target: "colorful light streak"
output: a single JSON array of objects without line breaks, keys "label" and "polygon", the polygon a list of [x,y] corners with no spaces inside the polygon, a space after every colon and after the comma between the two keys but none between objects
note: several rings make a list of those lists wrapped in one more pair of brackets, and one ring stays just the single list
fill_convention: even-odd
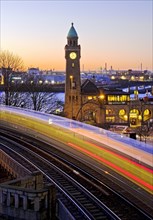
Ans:
[{"label": "colorful light streak", "polygon": [[[90,157],[104,164],[109,167],[116,172],[125,177],[150,193],[153,194],[153,175],[152,170],[145,167],[122,156],[98,146],[95,144],[85,141],[76,137],[72,134],[68,133],[64,130],[57,129],[54,125],[46,123],[41,119],[28,117],[24,114],[22,116],[11,112],[12,113],[3,111],[5,112],[0,111],[1,115],[0,120],[5,121],[9,124],[9,123],[13,123],[15,125],[34,130],[34,131],[45,135],[56,140],[85,154]],[[125,169],[129,169],[130,167],[130,171]],[[104,153],[101,155],[99,154]],[[96,155],[95,153],[96,150]],[[117,163],[119,164],[114,164]]]},{"label": "colorful light streak", "polygon": [[152,173],[153,175],[153,170],[150,169],[146,167],[131,160],[130,160],[127,158],[118,154],[113,152],[109,150],[107,150],[104,148],[89,142],[85,141],[87,143],[99,149],[112,154],[113,155],[130,163],[138,167],[147,171],[148,172]]},{"label": "colorful light streak", "polygon": [[153,194],[153,185],[150,184],[145,182],[145,181],[136,176],[120,167],[105,159],[100,157],[101,156],[96,155],[93,153],[81,147],[69,142],[68,145],[80,151],[81,151],[91,157],[103,163],[104,163],[115,170],[116,171],[117,171],[122,174],[126,177],[127,177],[131,180],[132,180],[140,186],[146,189],[152,194]]}]

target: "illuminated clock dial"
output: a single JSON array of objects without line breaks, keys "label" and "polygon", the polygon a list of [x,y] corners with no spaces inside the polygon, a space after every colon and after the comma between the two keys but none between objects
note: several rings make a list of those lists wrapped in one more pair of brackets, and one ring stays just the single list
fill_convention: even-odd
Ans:
[{"label": "illuminated clock dial", "polygon": [[77,55],[75,52],[71,52],[69,56],[70,56],[71,59],[76,59]]}]

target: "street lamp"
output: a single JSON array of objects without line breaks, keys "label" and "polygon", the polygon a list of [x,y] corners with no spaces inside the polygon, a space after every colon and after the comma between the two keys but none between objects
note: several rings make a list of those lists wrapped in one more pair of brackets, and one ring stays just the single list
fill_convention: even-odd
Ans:
[{"label": "street lamp", "polygon": [[74,76],[70,75],[70,88],[72,91],[73,81],[73,77]]},{"label": "street lamp", "polygon": [[99,98],[101,103],[102,101],[103,103],[105,96],[104,94],[100,94]]},{"label": "street lamp", "polygon": [[100,110],[99,114],[99,118],[98,121],[99,119],[99,124],[103,125],[103,127],[106,121],[105,106],[105,94],[101,93],[98,98],[98,100],[100,105],[100,109],[98,110]]}]

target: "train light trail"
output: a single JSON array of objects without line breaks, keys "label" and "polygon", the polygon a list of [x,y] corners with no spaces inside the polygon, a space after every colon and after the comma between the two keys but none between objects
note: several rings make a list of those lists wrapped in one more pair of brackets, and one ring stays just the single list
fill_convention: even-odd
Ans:
[{"label": "train light trail", "polygon": [[68,145],[72,147],[77,149],[78,150],[95,159],[105,164],[114,170],[117,171],[122,174],[127,178],[127,177],[134,182],[145,189],[152,194],[153,194],[153,185],[147,183],[143,180],[129,172],[120,167],[105,159],[100,157],[101,156],[95,155],[96,154],[90,152],[89,150],[83,149],[83,148],[72,143],[68,143]]}]

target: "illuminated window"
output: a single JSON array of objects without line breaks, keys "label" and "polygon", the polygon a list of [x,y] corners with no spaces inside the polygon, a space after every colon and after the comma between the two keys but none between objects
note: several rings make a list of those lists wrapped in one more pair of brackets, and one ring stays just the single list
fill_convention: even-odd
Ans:
[{"label": "illuminated window", "polygon": [[135,77],[133,76],[131,76],[131,80],[135,80]]},{"label": "illuminated window", "polygon": [[113,109],[106,109],[106,115],[111,115],[115,113]]},{"label": "illuminated window", "polygon": [[108,95],[108,101],[115,101],[115,100],[114,96],[112,96]]},{"label": "illuminated window", "polygon": [[130,118],[130,124],[132,127],[136,126],[137,123],[138,125],[138,121],[140,113],[138,109],[132,109],[130,112],[130,116],[129,114]]},{"label": "illuminated window", "polygon": [[112,117],[106,117],[106,122],[115,122],[115,117],[114,116]]},{"label": "illuminated window", "polygon": [[137,109],[133,109],[129,112],[132,113],[139,114],[139,110]]},{"label": "illuminated window", "polygon": [[104,94],[102,94],[99,96],[100,100],[104,100],[105,97]]},{"label": "illuminated window", "polygon": [[72,82],[72,89],[76,89],[76,82],[74,82],[76,81]]},{"label": "illuminated window", "polygon": [[137,95],[139,94],[138,90],[134,90],[134,94]]},{"label": "illuminated window", "polygon": [[125,113],[126,113],[124,109],[121,109],[119,112],[120,117],[121,116],[125,115]]},{"label": "illuminated window", "polygon": [[144,80],[144,76],[140,76],[140,80],[143,81]]},{"label": "illuminated window", "polygon": [[150,113],[150,112],[147,108],[144,112],[144,115],[149,115]]},{"label": "illuminated window", "polygon": [[145,121],[151,118],[151,111],[149,109],[145,109],[143,115],[143,117],[144,121]]},{"label": "illuminated window", "polygon": [[127,121],[128,120],[128,116],[126,115],[126,111],[124,109],[120,109],[119,114],[120,119],[125,120],[123,121]]},{"label": "illuminated window", "polygon": [[122,102],[129,101],[130,97],[129,99],[129,95],[120,95],[122,96],[116,95],[108,95],[108,101],[111,102]]},{"label": "illuminated window", "polygon": [[121,79],[124,80],[127,78],[125,76],[121,76]]},{"label": "illuminated window", "polygon": [[92,96],[88,96],[88,100],[91,100],[92,98]]},{"label": "illuminated window", "polygon": [[122,95],[121,97],[121,101],[124,102],[125,101],[129,101],[129,96],[127,95]]},{"label": "illuminated window", "polygon": [[123,119],[126,121],[128,121],[128,116],[126,115],[125,114]]}]

